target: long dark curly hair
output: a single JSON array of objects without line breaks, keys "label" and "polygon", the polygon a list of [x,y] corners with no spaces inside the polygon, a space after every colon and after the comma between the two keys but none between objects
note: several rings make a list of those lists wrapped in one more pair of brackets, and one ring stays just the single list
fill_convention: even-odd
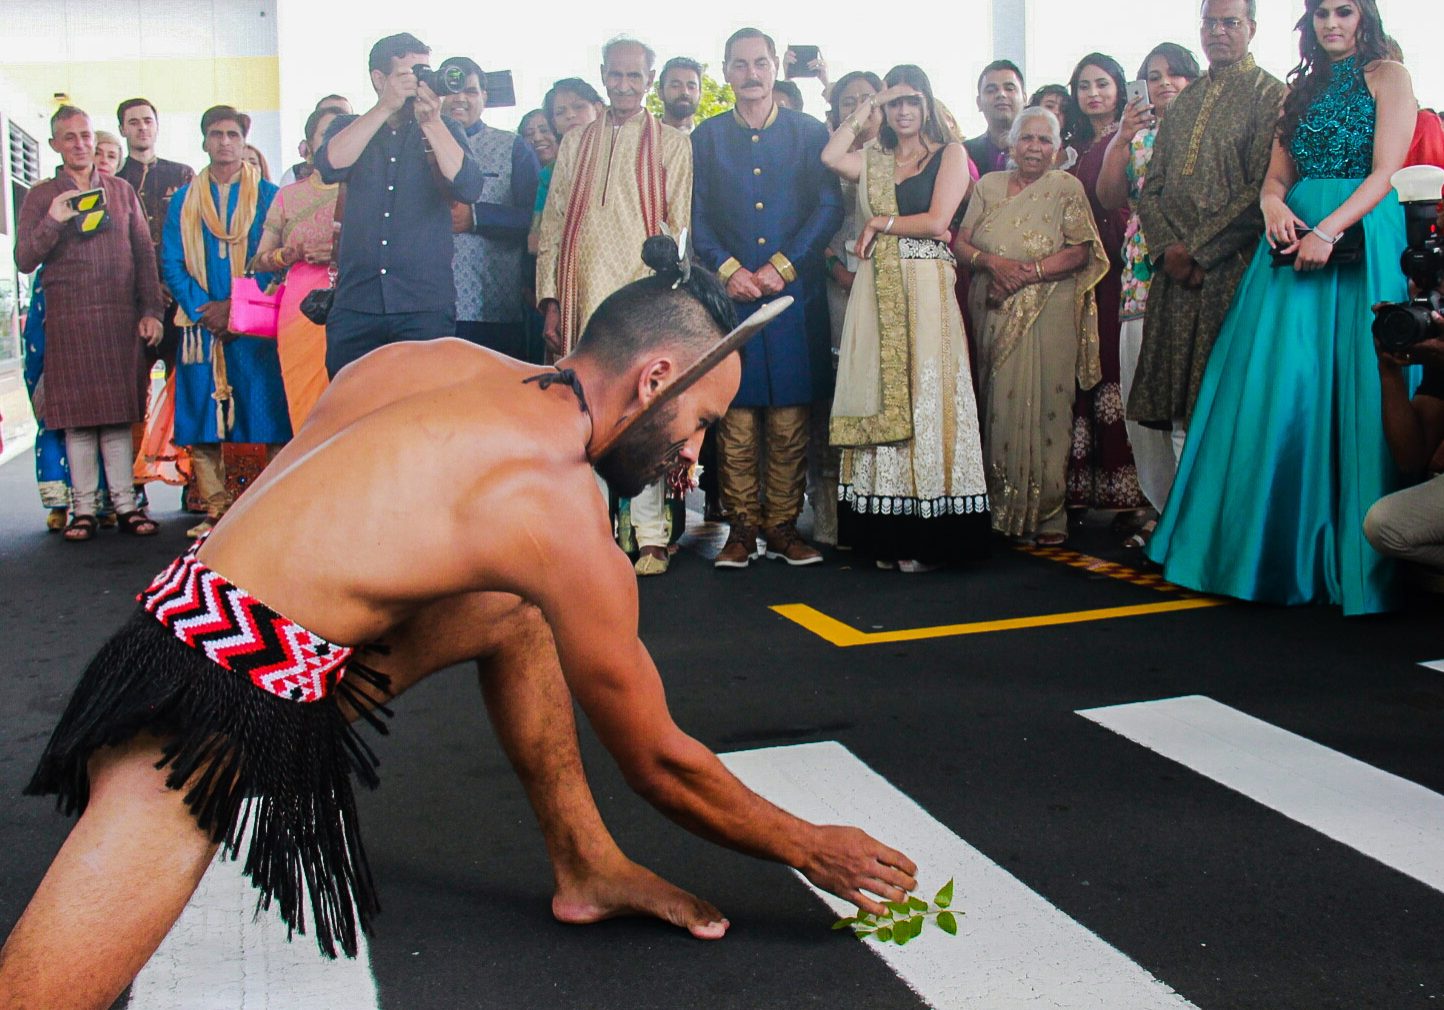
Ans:
[{"label": "long dark curly hair", "polygon": [[1089,54],[1077,63],[1069,82],[1070,100],[1066,108],[1063,136],[1064,143],[1074,146],[1080,154],[1090,146],[1096,138],[1096,132],[1089,117],[1084,113],[1078,99],[1079,80],[1084,69],[1091,65],[1103,70],[1115,83],[1117,95],[1115,100],[1114,119],[1121,120],[1126,100],[1126,74],[1116,59],[1101,53],[1094,52]]},{"label": "long dark curly hair", "polygon": [[[1278,129],[1279,142],[1285,149],[1289,148],[1303,117],[1314,102],[1328,87],[1333,75],[1333,62],[1319,41],[1313,23],[1315,13],[1324,0],[1305,0],[1305,12],[1295,26],[1300,35],[1300,63],[1286,76],[1290,91],[1285,101]],[[1376,0],[1350,0],[1361,14],[1356,40],[1356,71],[1362,80],[1364,68],[1380,60],[1398,60],[1402,54],[1400,47],[1384,30]]]}]

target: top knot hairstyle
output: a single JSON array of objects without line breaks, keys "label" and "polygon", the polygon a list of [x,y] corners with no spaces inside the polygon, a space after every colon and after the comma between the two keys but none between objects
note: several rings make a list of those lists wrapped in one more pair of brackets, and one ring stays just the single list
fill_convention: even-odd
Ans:
[{"label": "top knot hairstyle", "polygon": [[689,358],[702,356],[738,324],[735,308],[719,278],[696,261],[683,259],[676,240],[666,234],[648,237],[641,251],[642,260],[655,274],[625,285],[604,300],[591,316],[576,346],[576,351],[617,370],[625,369],[645,353],[667,347],[683,348]]}]

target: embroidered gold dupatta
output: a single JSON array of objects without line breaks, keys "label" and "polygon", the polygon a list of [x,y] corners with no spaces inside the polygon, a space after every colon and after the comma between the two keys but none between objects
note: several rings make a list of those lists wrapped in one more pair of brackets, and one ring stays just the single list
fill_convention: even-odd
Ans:
[{"label": "embroidered gold dupatta", "polygon": [[[907,307],[898,237],[879,233],[870,259],[861,262],[849,300],[847,316],[855,325],[844,325],[844,345],[840,350],[839,377],[829,428],[830,440],[833,446],[866,446],[901,442],[912,438],[911,354]],[[895,157],[872,142],[864,149],[865,169],[858,188],[859,222],[879,215],[897,215],[898,209],[894,179]],[[854,321],[854,313],[868,313],[876,318],[859,317]]]}]

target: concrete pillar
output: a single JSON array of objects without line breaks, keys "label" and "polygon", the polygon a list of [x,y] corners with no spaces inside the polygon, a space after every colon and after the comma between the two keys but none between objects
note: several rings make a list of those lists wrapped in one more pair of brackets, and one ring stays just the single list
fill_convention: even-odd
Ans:
[{"label": "concrete pillar", "polygon": [[1027,16],[1028,0],[992,0],[993,48],[993,59],[1009,59],[1022,69],[1026,79],[1029,72],[1027,61]]}]

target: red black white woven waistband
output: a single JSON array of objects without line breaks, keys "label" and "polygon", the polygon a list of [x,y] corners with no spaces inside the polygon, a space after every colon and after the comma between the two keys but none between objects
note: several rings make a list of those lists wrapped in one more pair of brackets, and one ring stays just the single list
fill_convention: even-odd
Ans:
[{"label": "red black white woven waistband", "polygon": [[199,545],[169,565],[138,598],[144,608],[179,639],[224,669],[247,676],[256,687],[278,697],[299,702],[316,702],[327,696],[343,676],[353,649],[331,643],[277,612],[209,568],[194,555]]}]

